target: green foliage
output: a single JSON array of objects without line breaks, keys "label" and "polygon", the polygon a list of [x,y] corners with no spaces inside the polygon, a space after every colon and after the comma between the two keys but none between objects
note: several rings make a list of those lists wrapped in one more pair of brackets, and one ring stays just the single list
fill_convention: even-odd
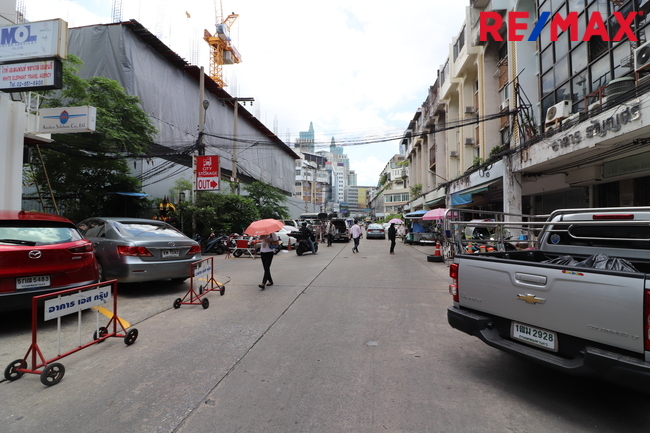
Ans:
[{"label": "green foliage", "polygon": [[260,219],[271,218],[281,220],[289,218],[290,214],[288,208],[282,204],[286,201],[286,196],[278,189],[270,185],[260,181],[256,181],[249,185],[243,186],[248,195],[254,202],[259,213]]},{"label": "green foliage", "polygon": [[[64,63],[63,90],[57,93],[49,92],[46,106],[50,107],[91,105],[97,108],[96,133],[52,134],[54,142],[43,148],[44,167],[34,154],[32,160],[36,168],[36,178],[41,186],[46,185],[45,174],[46,169],[58,205],[67,217],[76,220],[98,215],[109,216],[127,215],[140,216],[147,203],[142,199],[109,194],[117,192],[136,192],[140,189],[137,180],[129,175],[129,169],[124,153],[140,153],[147,150],[153,141],[156,131],[147,114],[140,106],[139,99],[126,93],[118,82],[104,77],[80,78],[76,74],[83,63],[78,57],[71,55]],[[44,195],[45,201],[51,201],[50,195]]]},{"label": "green foliage", "polygon": [[484,161],[483,160],[480,156],[475,156],[473,159],[473,166],[476,167],[477,167],[483,164]]},{"label": "green foliage", "polygon": [[383,173],[380,178],[379,183],[380,186],[384,186],[388,180],[388,175],[387,173]]},{"label": "green foliage", "polygon": [[[253,200],[248,197],[231,194],[205,193],[197,195],[197,207],[204,210],[202,215],[197,215],[197,229],[201,232],[198,224],[199,220],[205,229],[213,228],[216,233],[243,233],[250,223],[261,218]],[[210,209],[214,212],[211,216],[208,209]]]},{"label": "green foliage", "polygon": [[422,188],[423,188],[422,184],[416,184],[410,187],[411,199],[417,199],[422,193]]}]

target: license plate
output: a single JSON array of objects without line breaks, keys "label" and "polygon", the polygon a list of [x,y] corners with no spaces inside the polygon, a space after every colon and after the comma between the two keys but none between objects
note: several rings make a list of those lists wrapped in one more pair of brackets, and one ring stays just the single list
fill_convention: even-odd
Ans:
[{"label": "license plate", "polygon": [[16,289],[25,289],[50,286],[50,275],[44,275],[42,276],[18,277],[16,280]]},{"label": "license plate", "polygon": [[535,346],[541,347],[548,350],[557,351],[557,333],[534,327],[516,322],[512,322],[511,331],[511,335],[513,339],[516,339]]},{"label": "license plate", "polygon": [[162,250],[162,258],[178,258],[179,256],[179,250]]}]

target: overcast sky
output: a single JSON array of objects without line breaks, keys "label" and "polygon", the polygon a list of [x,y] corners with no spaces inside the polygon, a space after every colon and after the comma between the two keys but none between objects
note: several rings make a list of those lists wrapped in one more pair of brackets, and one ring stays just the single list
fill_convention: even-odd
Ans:
[{"label": "overcast sky", "polygon": [[[289,145],[293,145],[300,131],[307,131],[313,121],[318,149],[328,149],[332,138],[344,145],[353,169],[358,173],[358,185],[376,186],[381,169],[399,149],[397,140],[382,141],[402,134],[416,111],[426,99],[429,86],[435,82],[437,71],[447,58],[451,41],[460,31],[469,0],[331,0],[323,2],[300,0],[183,0],[122,0],[122,20],[136,19],[189,62],[208,68],[209,50],[202,38],[204,28],[214,34],[216,14],[226,16],[233,12],[240,15],[231,30],[233,44],[243,56],[241,64],[224,66],[226,89],[233,96],[256,98],[254,106],[246,108]],[[58,18],[66,20],[71,27],[112,22],[112,0],[25,0],[27,19],[31,21]],[[359,145],[350,144],[361,141],[378,143]]]}]

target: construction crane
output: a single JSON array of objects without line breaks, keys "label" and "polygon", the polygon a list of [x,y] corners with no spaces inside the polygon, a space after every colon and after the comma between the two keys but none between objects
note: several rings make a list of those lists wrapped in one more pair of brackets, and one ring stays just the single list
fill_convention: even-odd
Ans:
[{"label": "construction crane", "polygon": [[238,14],[232,13],[224,19],[221,4],[218,9],[215,0],[216,30],[213,36],[208,30],[204,30],[204,40],[210,45],[210,55],[209,76],[214,81],[222,88],[227,86],[223,78],[223,65],[240,63],[241,59],[241,55],[231,43],[230,32],[231,27],[238,17]]}]

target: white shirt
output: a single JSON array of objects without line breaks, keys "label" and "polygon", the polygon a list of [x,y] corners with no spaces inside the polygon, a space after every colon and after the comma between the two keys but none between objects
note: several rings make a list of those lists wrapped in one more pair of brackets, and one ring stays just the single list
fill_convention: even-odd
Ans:
[{"label": "white shirt", "polygon": [[279,239],[275,233],[270,233],[272,234],[262,237],[261,247],[260,248],[260,252],[271,252],[275,251],[271,248],[271,246],[270,242],[276,241],[280,240]]},{"label": "white shirt", "polygon": [[357,238],[360,237],[361,233],[361,229],[358,224],[354,224],[351,228],[350,231],[352,235],[353,238]]}]

